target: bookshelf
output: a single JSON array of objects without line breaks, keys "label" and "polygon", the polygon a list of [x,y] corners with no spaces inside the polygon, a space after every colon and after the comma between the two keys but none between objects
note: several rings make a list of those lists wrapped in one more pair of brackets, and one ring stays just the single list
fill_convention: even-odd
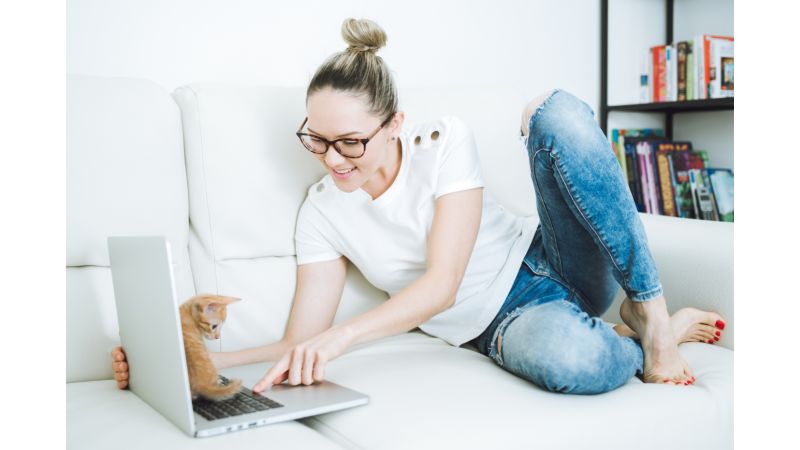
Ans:
[{"label": "bookshelf", "polygon": [[[608,114],[615,111],[624,112],[664,113],[665,118],[664,132],[667,138],[673,140],[673,116],[678,113],[687,112],[734,110],[734,98],[725,98],[670,102],[644,103],[617,105],[608,105],[608,6],[609,0],[601,0],[601,73],[600,80],[601,84],[600,95],[600,126],[604,133],[608,136]],[[673,43],[674,0],[665,0],[666,12],[666,43]]]}]

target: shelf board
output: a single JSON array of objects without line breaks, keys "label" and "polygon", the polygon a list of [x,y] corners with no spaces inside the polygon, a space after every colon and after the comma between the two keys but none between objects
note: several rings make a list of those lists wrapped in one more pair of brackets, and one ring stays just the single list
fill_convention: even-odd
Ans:
[{"label": "shelf board", "polygon": [[734,110],[734,97],[723,98],[685,101],[648,103],[620,105],[608,105],[608,111],[641,112],[681,112],[704,111]]}]

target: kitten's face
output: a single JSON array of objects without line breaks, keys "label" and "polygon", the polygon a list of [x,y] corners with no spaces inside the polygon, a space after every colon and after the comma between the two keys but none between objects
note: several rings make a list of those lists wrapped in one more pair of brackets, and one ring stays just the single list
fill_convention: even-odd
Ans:
[{"label": "kitten's face", "polygon": [[220,338],[221,329],[226,319],[226,309],[227,305],[240,300],[239,298],[216,295],[199,295],[194,297],[190,300],[193,304],[192,311],[193,318],[203,334],[205,338],[213,340]]}]

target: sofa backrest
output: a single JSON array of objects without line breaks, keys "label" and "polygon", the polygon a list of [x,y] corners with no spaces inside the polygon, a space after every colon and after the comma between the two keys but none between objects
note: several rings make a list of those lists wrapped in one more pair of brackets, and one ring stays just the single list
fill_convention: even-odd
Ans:
[{"label": "sofa backrest", "polygon": [[154,83],[143,80],[70,75],[67,80],[66,231],[66,335],[67,382],[112,378],[109,352],[119,339],[106,238],[110,235],[165,235],[171,244],[177,292],[182,299],[195,294],[188,257],[188,205],[179,110],[168,93]]},{"label": "sofa backrest", "polygon": [[[321,165],[302,148],[294,133],[305,115],[305,88],[209,84],[193,84],[176,89],[171,96],[152,82],[135,79],[69,76],[67,86],[67,382],[111,378],[109,351],[119,340],[106,242],[107,235],[162,234],[172,242],[179,301],[201,292],[238,296],[244,300],[231,306],[221,345],[224,351],[272,343],[283,335],[295,291],[296,262],[293,237],[297,213],[310,185],[326,173]],[[463,118],[475,133],[487,194],[516,214],[528,216],[537,214],[526,151],[519,141],[520,114],[528,99],[511,88],[400,88],[400,105],[409,126],[450,114]],[[641,214],[672,312],[681,306],[715,307],[732,322],[732,285],[718,280],[732,280],[732,225]],[[366,281],[357,268],[349,264],[345,289],[334,323],[340,322],[380,304],[389,296]],[[619,323],[615,306],[603,318]],[[220,342],[209,342],[210,349],[220,349]]]}]

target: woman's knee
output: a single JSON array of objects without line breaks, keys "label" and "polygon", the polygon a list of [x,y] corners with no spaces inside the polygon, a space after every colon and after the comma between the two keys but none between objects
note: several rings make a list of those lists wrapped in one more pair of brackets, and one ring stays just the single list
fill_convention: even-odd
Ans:
[{"label": "woman's knee", "polygon": [[522,115],[521,131],[523,136],[527,136],[529,132],[530,120],[533,115],[537,110],[538,107],[543,103],[554,93],[555,89],[551,89],[539,95],[529,102],[523,110]]},{"label": "woman's knee", "polygon": [[605,151],[608,144],[607,140],[600,129],[592,109],[581,99],[566,91],[560,90],[554,90],[544,101],[538,105],[529,122],[529,140],[535,148],[547,148],[563,150],[592,150],[602,146]]},{"label": "woman's knee", "polygon": [[573,303],[562,300],[542,305],[519,317],[507,329],[504,338],[503,360],[505,368],[526,378],[544,389],[555,392],[582,394],[597,394],[616,388],[626,380],[617,379],[618,366],[617,355],[605,336],[596,327],[595,321],[600,319],[590,317]]}]

